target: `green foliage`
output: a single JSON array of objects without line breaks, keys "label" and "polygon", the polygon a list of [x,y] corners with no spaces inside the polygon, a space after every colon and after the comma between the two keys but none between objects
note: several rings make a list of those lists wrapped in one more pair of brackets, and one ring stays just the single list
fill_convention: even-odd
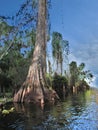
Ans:
[{"label": "green foliage", "polygon": [[78,72],[77,63],[73,61],[72,61],[69,66],[70,70],[71,77],[70,78],[70,84],[71,86],[75,86],[76,81],[77,83],[78,77]]},{"label": "green foliage", "polygon": [[56,91],[60,98],[64,97],[63,96],[64,87],[66,90],[68,86],[68,82],[65,76],[59,75],[56,73],[52,76],[52,75],[47,73],[46,78],[47,85],[49,89],[54,89]]},{"label": "green foliage", "polygon": [[53,32],[52,36],[52,40],[53,52],[53,57],[58,61],[62,60],[61,59],[61,48],[60,43],[62,39],[62,35],[61,34],[57,32]]},{"label": "green foliage", "polygon": [[66,87],[68,83],[66,78],[64,77],[66,76],[62,76],[55,73],[55,75],[53,77],[53,86],[60,86],[58,87],[65,85]]},{"label": "green foliage", "polygon": [[[1,88],[5,88],[7,92],[8,91],[13,91],[14,87],[18,88],[19,87],[21,86],[25,79],[27,74],[29,65],[31,60],[31,56],[32,56],[35,44],[35,39],[36,35],[35,31],[37,31],[33,29],[30,31],[29,29],[28,31],[22,30],[17,34],[17,31],[15,32],[14,37],[12,35],[14,27],[8,25],[7,22],[1,22],[0,25],[1,26],[0,30],[1,34],[0,35],[3,36],[4,39],[1,38],[0,41],[1,39],[0,46],[1,44],[0,57],[0,82]],[[25,37],[25,42],[23,42],[24,38],[23,39],[23,34]],[[25,34],[22,33],[25,32]],[[7,33],[7,37],[6,35]],[[27,42],[28,40],[28,44]]]},{"label": "green foliage", "polygon": [[12,86],[19,86],[20,87],[24,81],[27,74],[28,68],[30,63],[29,59],[24,58],[19,52],[14,53],[16,52],[14,51],[10,53],[9,54],[7,58],[9,59],[9,67],[8,76],[11,78],[12,82]]},{"label": "green foliage", "polygon": [[13,44],[12,48],[11,46],[11,51],[5,56],[3,58],[0,62],[0,67],[1,71],[0,76],[0,82],[1,86],[4,86],[8,92],[8,90],[13,90],[14,87],[17,86],[15,87],[20,87],[24,81],[27,74],[28,68],[30,63],[30,59],[29,58],[25,58],[23,54],[21,52],[21,45],[17,44]]},{"label": "green foliage", "polygon": [[67,55],[68,57],[69,53],[69,42],[66,40],[62,40],[61,44],[62,48],[63,54],[65,57]]},{"label": "green foliage", "polygon": [[64,97],[63,96],[64,87],[66,90],[68,86],[68,81],[67,80],[64,76],[58,75],[56,72],[55,75],[53,77],[53,84],[52,82],[53,86],[53,89],[56,91],[60,98]]},{"label": "green foliage", "polygon": [[82,91],[86,89],[89,89],[90,87],[86,81],[84,80],[80,80],[82,81],[79,81],[78,89],[81,91],[82,89]]},{"label": "green foliage", "polygon": [[0,85],[2,90],[4,86],[6,90],[9,86],[10,88],[11,82],[11,80],[7,74],[8,69],[9,71],[9,65],[7,60],[6,62],[3,58],[1,62],[0,60],[0,71],[1,69],[0,74]]},{"label": "green foliage", "polygon": [[63,63],[67,61],[68,61],[68,57],[67,57],[69,53],[69,42],[65,40],[63,40],[62,34],[61,34],[57,32],[53,32],[52,37],[52,52],[54,60],[56,60],[56,64],[57,66],[56,70],[58,70],[55,72],[59,73],[57,71],[59,70],[59,66],[57,65],[60,65],[60,68],[61,74],[62,76],[64,68]]},{"label": "green foliage", "polygon": [[1,21],[0,19],[0,36],[6,36],[12,31],[13,27],[13,26],[8,25],[5,21]]},{"label": "green foliage", "polygon": [[85,65],[85,63],[81,63],[78,67],[77,64],[75,61],[72,61],[70,64],[70,76],[71,74],[70,79],[70,85],[73,86],[82,86],[80,85],[84,86],[88,86],[88,82],[87,84],[86,80],[90,80],[88,81],[91,82],[93,77],[92,73],[88,70],[89,71],[84,71]]},{"label": "green foliage", "polygon": [[85,63],[81,63],[78,68],[78,72],[79,70],[81,72],[85,67]]},{"label": "green foliage", "polygon": [[13,112],[14,112],[15,108],[13,106],[11,109],[7,110],[6,109],[2,110],[2,114],[5,115],[7,115]]},{"label": "green foliage", "polygon": [[2,114],[6,115],[10,113],[9,112],[8,110],[4,110],[3,109]]}]

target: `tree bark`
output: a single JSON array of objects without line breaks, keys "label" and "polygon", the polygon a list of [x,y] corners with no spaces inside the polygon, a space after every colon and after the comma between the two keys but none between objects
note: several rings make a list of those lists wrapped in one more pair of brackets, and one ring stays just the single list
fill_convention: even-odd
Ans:
[{"label": "tree bark", "polygon": [[46,86],[45,76],[46,72],[46,0],[39,0],[39,4],[38,19],[37,31],[36,38],[35,49],[33,55],[32,62],[29,68],[28,74],[26,80],[23,85],[20,89],[14,96],[14,97],[13,101],[16,102],[37,102],[44,103],[46,99],[47,100],[54,100],[55,96],[56,98],[57,96],[55,92],[56,91],[50,91]]}]

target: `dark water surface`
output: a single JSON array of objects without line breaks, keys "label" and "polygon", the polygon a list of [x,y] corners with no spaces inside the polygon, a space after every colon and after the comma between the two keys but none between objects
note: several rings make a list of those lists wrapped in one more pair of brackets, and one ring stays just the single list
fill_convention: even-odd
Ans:
[{"label": "dark water surface", "polygon": [[32,104],[28,105],[14,104],[9,104],[5,107],[8,109],[14,106],[16,111],[8,115],[4,115],[0,117],[0,130],[98,130],[98,89],[92,89],[82,93],[84,92],[82,92],[78,94],[74,94],[67,97],[64,101],[54,105],[53,104],[49,105],[48,104],[44,106],[44,108],[39,107]]}]

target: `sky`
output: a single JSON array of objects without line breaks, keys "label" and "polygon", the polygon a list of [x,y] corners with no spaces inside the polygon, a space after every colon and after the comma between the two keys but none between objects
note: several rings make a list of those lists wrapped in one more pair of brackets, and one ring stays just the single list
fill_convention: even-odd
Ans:
[{"label": "sky", "polygon": [[79,65],[82,61],[83,62],[86,64],[86,69],[91,71],[94,75],[94,80],[93,85],[97,87],[98,87],[98,0],[58,0],[54,0],[52,1],[51,18],[51,26],[52,30],[57,31],[63,34],[63,37],[64,39],[69,41],[70,49],[70,53],[69,58],[71,62],[73,60],[78,62]]},{"label": "sky", "polygon": [[[77,61],[78,64],[82,63],[83,61],[86,65],[86,69],[91,71],[94,75],[94,80],[93,85],[98,87],[98,0],[51,0],[52,2],[51,4],[52,6],[50,10],[51,27],[51,31],[56,31],[62,34],[64,39],[69,41],[70,49],[70,53],[69,58],[70,62],[73,61]],[[19,8],[21,5],[25,0],[0,0],[0,15],[14,15],[19,9]]]}]

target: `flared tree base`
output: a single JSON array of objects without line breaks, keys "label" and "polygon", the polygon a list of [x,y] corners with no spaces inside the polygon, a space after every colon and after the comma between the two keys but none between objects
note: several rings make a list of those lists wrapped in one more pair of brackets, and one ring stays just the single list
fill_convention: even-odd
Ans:
[{"label": "flared tree base", "polygon": [[21,87],[19,91],[16,93],[15,94],[13,100],[13,102],[22,103],[38,103],[43,104],[47,102],[54,102],[58,100],[59,100],[59,98],[55,91],[54,90],[50,90],[47,88],[43,88],[43,89],[40,87],[34,87],[36,88],[32,87],[27,87],[23,86],[25,87]]}]

